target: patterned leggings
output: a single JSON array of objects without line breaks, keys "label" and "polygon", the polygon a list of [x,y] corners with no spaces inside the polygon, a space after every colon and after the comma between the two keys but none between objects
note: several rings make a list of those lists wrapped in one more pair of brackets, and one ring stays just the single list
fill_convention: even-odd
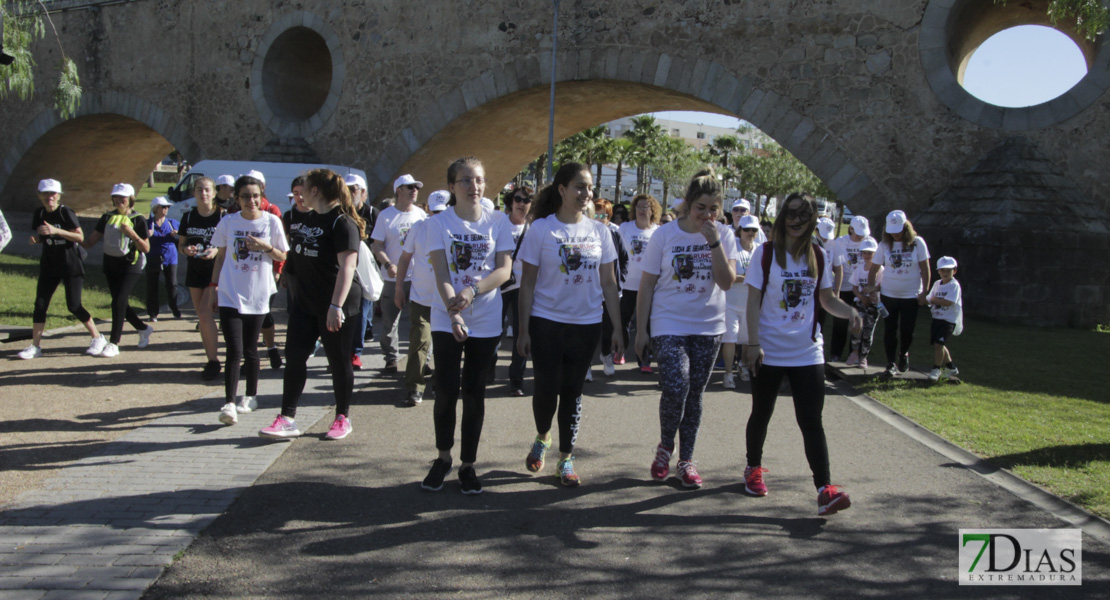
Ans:
[{"label": "patterned leggings", "polygon": [[662,393],[659,407],[661,431],[661,441],[664,447],[673,448],[676,433],[680,435],[679,459],[685,461],[692,460],[702,412],[702,396],[713,368],[720,343],[720,336],[691,335],[685,336],[663,335],[652,337],[652,354],[657,360],[661,374]]},{"label": "patterned leggings", "polygon": [[862,327],[860,333],[852,336],[851,341],[851,348],[852,352],[857,352],[860,359],[864,359],[868,357],[872,346],[874,330],[879,318],[879,313],[878,308],[873,304],[865,307],[860,303],[856,301],[855,306],[860,312],[862,319]]}]

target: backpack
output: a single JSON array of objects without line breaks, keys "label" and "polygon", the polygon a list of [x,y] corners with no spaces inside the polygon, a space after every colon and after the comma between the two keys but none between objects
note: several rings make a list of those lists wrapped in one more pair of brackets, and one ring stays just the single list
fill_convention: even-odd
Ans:
[{"label": "backpack", "polygon": [[133,212],[128,215],[122,215],[112,211],[107,219],[103,236],[104,248],[104,255],[116,257],[126,257],[131,264],[138,264],[138,268],[142,269],[145,265],[145,254],[139,251],[130,238],[122,234],[120,226],[126,223],[134,229],[133,217],[138,214]]},{"label": "backpack", "polygon": [[[820,292],[825,259],[824,251],[818,247],[815,251],[816,266],[817,270],[815,291],[814,294],[814,317],[813,322],[812,341],[817,342],[816,338],[819,319],[820,301],[817,297]],[[761,263],[763,276],[763,283],[761,289],[761,306],[769,280],[769,275],[774,253],[774,248],[772,240],[762,244],[763,252]]]},{"label": "backpack", "polygon": [[[384,281],[381,276],[378,266],[366,243],[360,240],[357,253],[358,259],[353,283],[360,287],[363,298],[372,302],[380,299],[384,286]],[[338,220],[346,215],[341,214],[333,224],[333,229]]]}]

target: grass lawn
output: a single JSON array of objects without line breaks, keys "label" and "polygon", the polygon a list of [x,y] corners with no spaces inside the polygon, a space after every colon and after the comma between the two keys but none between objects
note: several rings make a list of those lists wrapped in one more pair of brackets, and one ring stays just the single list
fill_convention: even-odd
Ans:
[{"label": "grass lawn", "polygon": [[[963,334],[948,346],[965,382],[961,385],[917,383],[901,380],[874,379],[857,388],[943,437],[1036,484],[1103,517],[1110,518],[1110,392],[1110,369],[1106,368],[1106,357],[1110,355],[1110,333],[1004,325],[968,320]],[[928,345],[929,313],[922,309],[911,350],[911,365],[931,367],[932,347]],[[870,361],[875,368],[884,366],[882,323],[876,329]]]},{"label": "grass lawn", "polygon": [[[39,259],[0,254],[0,310],[0,325],[31,327],[33,310],[39,270]],[[95,319],[111,320],[111,299],[103,272],[99,266],[86,266],[82,297],[82,304]],[[80,324],[67,310],[63,285],[59,285],[52,298],[47,316],[46,330]],[[131,303],[133,308],[145,314],[144,305],[145,285],[141,279],[133,291]],[[103,333],[107,334],[107,329],[101,327]]]}]

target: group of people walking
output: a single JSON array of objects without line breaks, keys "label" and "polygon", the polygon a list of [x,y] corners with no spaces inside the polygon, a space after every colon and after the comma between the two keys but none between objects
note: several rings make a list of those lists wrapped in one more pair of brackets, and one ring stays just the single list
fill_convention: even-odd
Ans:
[{"label": "group of people walking", "polygon": [[[447,167],[446,189],[430,194],[426,211],[416,203],[422,183],[405,174],[395,182],[396,203],[377,215],[367,206],[365,181],[323,169],[310,171],[292,183],[293,206],[283,217],[271,212],[262,173],[194,181],[195,207],[177,224],[156,201],[149,221],[134,211],[134,190],[125,183],[112,188],[112,206],[86,241],[73,211],[62,205],[59,181],[41,181],[32,242],[44,244],[34,318],[34,340],[20,358],[41,356],[40,340],[50,298],[59,283],[65,284],[67,307],[90,332],[89,354],[116,356],[125,319],[140,333],[140,347],[148,345],[153,329],[128,306],[127,298],[146,262],[175,282],[178,252],[185,256],[185,283],[196,311],[206,362],[202,375],[209,380],[219,375],[216,316],[223,336],[225,394],[218,420],[229,425],[258,407],[259,341],[280,283],[289,297],[281,412],[260,436],[282,440],[302,435],[294,418],[307,378],[307,360],[320,348],[328,359],[337,414],[324,439],[341,440],[352,432],[349,408],[370,309],[365,284],[356,273],[362,260],[374,263],[382,278],[380,339],[387,374],[398,372],[397,323],[406,306],[412,323],[404,383],[405,403],[420,405],[425,376],[434,374],[433,432],[437,455],[420,486],[438,492],[452,469],[456,430],[460,440],[458,480],[464,495],[483,492],[475,465],[484,421],[486,391],[502,339],[511,326],[514,338],[509,374],[511,396],[523,396],[525,361],[533,364],[532,412],[537,433],[524,454],[527,471],[540,473],[558,434],[557,476],[564,487],[580,485],[574,453],[583,413],[583,388],[599,346],[607,374],[632,351],[643,374],[660,369],[659,436],[648,471],[653,480],[667,480],[677,444],[676,478],[688,489],[704,485],[694,457],[703,408],[703,396],[719,354],[724,355],[726,388],[736,388],[735,360],[741,381],[751,380],[752,406],[746,429],[745,491],[760,497],[768,494],[762,451],[782,380],[788,380],[822,516],[849,508],[851,499],[832,482],[823,422],[825,349],[820,325],[825,311],[833,317],[833,355],[838,355],[851,334],[850,364],[865,366],[875,321],[886,310],[886,346],[892,374],[905,371],[918,302],[932,304],[935,314],[959,313],[960,294],[952,258],[940,262],[942,283],[929,292],[928,248],[899,210],[889,214],[882,243],[870,238],[867,220],[857,216],[845,237],[820,245],[816,199],[802,192],[786,197],[769,239],[745,200],[731,204],[732,227],[723,221],[725,195],[711,169],[695,175],[671,221],[662,225],[659,201],[646,194],[633,198],[627,222],[609,225],[610,206],[594,202],[591,171],[581,163],[564,163],[544,189],[515,188],[503,213],[485,199],[487,180],[481,160],[464,156]],[[81,304],[82,247],[105,243],[104,269],[113,298],[111,334],[105,339]],[[937,376],[958,373],[944,344],[957,326],[933,326]],[[148,313],[156,319],[159,278],[148,275]]]}]

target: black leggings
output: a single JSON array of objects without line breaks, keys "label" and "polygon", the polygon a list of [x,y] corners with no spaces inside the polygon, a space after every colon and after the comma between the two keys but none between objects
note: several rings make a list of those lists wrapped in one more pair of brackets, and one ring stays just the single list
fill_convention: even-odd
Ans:
[{"label": "black leggings", "polygon": [[160,306],[158,285],[160,274],[164,280],[164,285],[167,295],[167,303],[173,315],[176,316],[180,313],[177,304],[177,264],[162,264],[160,257],[150,258],[146,270],[146,311],[153,318],[157,318]]},{"label": "black leggings", "polygon": [[828,452],[822,420],[822,414],[825,395],[824,378],[824,364],[794,367],[769,366],[765,364],[760,367],[752,382],[752,411],[746,427],[747,461],[749,466],[761,466],[763,449],[769,423],[773,413],[780,385],[784,375],[788,378],[792,392],[797,423],[802,434],[805,453],[811,469],[815,486],[819,488],[831,483]]},{"label": "black leggings", "polygon": [[41,274],[38,281],[33,313],[33,323],[45,323],[50,302],[59,282],[64,284],[67,308],[81,323],[87,323],[92,317],[82,305],[82,296],[83,276],[62,277],[53,275]]},{"label": "black leggings", "polygon": [[286,332],[286,360],[284,376],[281,414],[291,419],[295,418],[298,402],[303,392],[307,377],[307,361],[315,348],[316,339],[320,339],[328,360],[336,403],[336,414],[348,416],[351,397],[353,393],[354,374],[349,351],[361,315],[346,318],[337,332],[328,331],[326,324],[326,314],[318,317],[307,314],[291,301],[288,308],[289,317]]},{"label": "black leggings", "polygon": [[[833,317],[832,326],[831,346],[829,350],[830,355],[834,360],[840,357],[845,346],[850,341],[849,330],[849,320]],[[839,298],[850,306],[854,306],[855,296],[854,291],[839,291]]]},{"label": "black leggings", "polygon": [[[912,343],[918,314],[919,305],[917,297],[907,299],[893,298],[881,294],[881,301],[887,309],[889,314],[884,320],[884,346],[888,364],[895,363],[898,357],[908,352]],[[902,342],[899,347],[899,337]]]},{"label": "black leggings", "polygon": [[264,315],[242,314],[235,308],[220,306],[219,311],[221,329],[225,342],[225,400],[229,403],[234,403],[237,393],[241,367],[246,370],[247,386],[245,396],[253,396],[257,394],[259,375],[259,364],[258,341]]},{"label": "black leggings", "polygon": [[529,320],[534,379],[533,412],[538,434],[543,435],[550,431],[552,419],[558,412],[560,452],[571,454],[576,442],[581,414],[581,393],[594,351],[601,335],[601,323],[584,325],[561,323],[533,316]]},{"label": "black leggings", "polygon": [[453,447],[457,405],[460,395],[460,382],[462,399],[461,442],[460,460],[464,463],[476,462],[476,456],[484,420],[486,377],[499,343],[500,337],[482,338],[469,337],[463,342],[458,342],[451,333],[434,330],[431,334],[435,367],[435,401],[433,413],[436,443],[436,448],[441,451],[448,451]]},{"label": "black leggings", "polygon": [[[526,363],[526,359],[520,355],[515,342],[519,328],[518,298],[519,288],[502,293],[502,334],[499,338],[499,346],[504,337],[506,326],[513,326],[513,340],[509,373],[510,384],[522,389]],[[491,372],[496,367],[497,353],[495,352],[490,365]]]},{"label": "black leggings", "polygon": [[141,275],[140,271],[131,271],[131,263],[124,257],[103,256],[103,268],[112,300],[112,323],[109,342],[118,345],[122,335],[123,323],[125,319],[137,330],[142,331],[149,328],[129,305],[129,297],[134,287]]},{"label": "black leggings", "polygon": [[[630,352],[634,352],[629,345],[629,330],[636,313],[636,307],[638,296],[638,291],[625,289],[622,293],[620,301],[620,311],[626,356]],[[647,357],[647,361],[639,358],[637,360],[639,366],[650,364],[651,352],[650,348],[646,349]],[[647,333],[650,339],[650,326]]]}]

